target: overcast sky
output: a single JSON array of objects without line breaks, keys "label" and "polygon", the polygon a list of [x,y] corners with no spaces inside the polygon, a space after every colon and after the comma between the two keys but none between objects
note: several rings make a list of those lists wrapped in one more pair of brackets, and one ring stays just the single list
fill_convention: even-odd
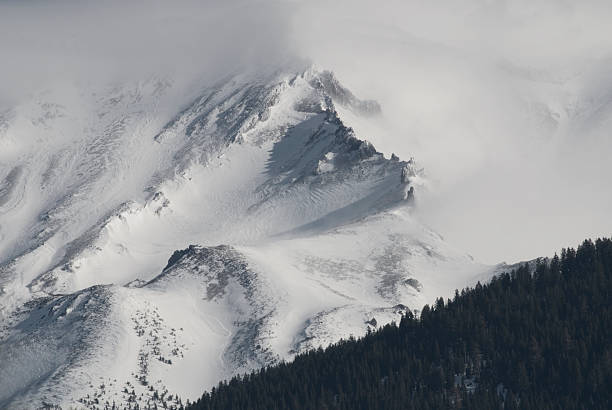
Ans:
[{"label": "overcast sky", "polygon": [[385,117],[379,127],[364,127],[364,132],[384,153],[397,152],[403,159],[413,155],[423,165],[432,183],[428,192],[420,195],[419,213],[423,219],[458,247],[487,262],[514,261],[550,254],[590,236],[612,236],[612,6],[609,2],[519,1],[387,2],[376,8],[369,2],[337,2],[328,7],[305,6],[294,24],[299,49],[322,66],[332,68],[354,92],[380,101]]},{"label": "overcast sky", "polygon": [[206,76],[213,78],[233,70],[279,65],[302,58],[332,71],[359,96],[378,99],[385,115],[374,124],[361,125],[359,131],[387,154],[394,152],[405,158],[412,156],[424,167],[431,182],[427,191],[419,195],[418,215],[457,247],[486,262],[513,261],[546,255],[589,236],[612,236],[612,48],[612,8],[607,1],[392,1],[128,1],[0,1],[0,105],[6,107],[53,81],[122,81],[165,71],[177,77]]}]

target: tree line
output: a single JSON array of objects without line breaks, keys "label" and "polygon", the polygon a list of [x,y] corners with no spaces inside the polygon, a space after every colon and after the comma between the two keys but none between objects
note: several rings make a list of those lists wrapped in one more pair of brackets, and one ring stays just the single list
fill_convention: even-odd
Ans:
[{"label": "tree line", "polygon": [[188,409],[458,409],[608,409],[612,400],[612,240],[607,239],[586,240],[576,249],[564,249],[559,256],[538,261],[535,268],[524,265],[510,272],[498,275],[489,282],[456,292],[452,300],[440,298],[431,306],[424,306],[418,317],[409,312],[396,324],[389,324],[359,339],[352,338],[296,356],[294,361],[275,365],[222,382],[195,402],[188,405]]}]

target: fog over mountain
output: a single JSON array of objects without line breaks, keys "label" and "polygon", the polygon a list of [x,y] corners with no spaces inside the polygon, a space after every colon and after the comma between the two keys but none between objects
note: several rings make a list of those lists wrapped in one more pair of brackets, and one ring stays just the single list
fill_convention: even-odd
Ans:
[{"label": "fog over mountain", "polygon": [[[609,136],[612,38],[609,23],[612,12],[606,1],[565,2],[555,1],[456,1],[431,4],[413,1],[389,1],[374,5],[366,1],[315,2],[283,1],[186,1],[78,2],[64,1],[2,1],[0,43],[3,53],[0,103],[6,104],[52,82],[136,78],[170,70],[186,81],[196,75],[214,78],[227,72],[306,59],[334,72],[355,92],[378,101],[383,108],[384,120],[365,129],[369,137],[383,152],[414,155],[425,165],[433,184],[420,210],[429,223],[454,243],[485,261],[519,260],[547,254],[579,237],[609,233],[612,227],[606,215],[612,207],[612,195],[608,187],[610,140]],[[528,229],[534,242],[526,243],[517,236]]]},{"label": "fog over mountain", "polygon": [[[567,2],[563,1],[460,1],[436,3],[392,1],[373,8],[368,2],[341,2],[325,8],[309,7],[296,18],[301,48],[324,67],[331,67],[350,88],[381,103],[385,119],[377,128],[365,130],[379,149],[400,154],[411,153],[423,163],[434,184],[419,209],[425,219],[449,240],[487,262],[526,259],[553,252],[576,238],[610,234],[612,223],[607,216],[612,208],[610,187],[612,140],[609,129],[612,113],[612,37],[609,23],[612,9],[606,1]],[[527,232],[532,240],[521,239]]]}]

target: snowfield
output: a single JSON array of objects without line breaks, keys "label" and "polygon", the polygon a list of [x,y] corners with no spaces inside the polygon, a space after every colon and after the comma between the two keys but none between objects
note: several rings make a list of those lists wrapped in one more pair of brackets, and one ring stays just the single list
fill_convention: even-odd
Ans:
[{"label": "snowfield", "polygon": [[413,159],[386,158],[348,126],[347,117],[365,121],[381,112],[377,102],[359,100],[328,72],[310,69],[295,73],[232,75],[215,84],[182,84],[156,77],[139,83],[94,87],[81,84],[46,90],[6,112],[0,112],[0,408],[17,409],[53,405],[93,408],[175,405],[195,399],[222,379],[291,357],[296,354],[399,319],[401,315],[486,277],[493,269],[452,248],[412,216],[411,210],[427,180]]}]

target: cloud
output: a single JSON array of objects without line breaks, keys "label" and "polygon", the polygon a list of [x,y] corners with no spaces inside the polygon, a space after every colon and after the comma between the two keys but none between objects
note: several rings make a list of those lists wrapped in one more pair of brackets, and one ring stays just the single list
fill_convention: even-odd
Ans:
[{"label": "cloud", "polygon": [[36,0],[32,1],[0,1],[0,48],[2,55],[0,93],[6,101],[9,95],[20,97],[51,82],[64,81],[118,81],[143,78],[151,74],[172,73],[177,77],[196,76],[212,78],[248,67],[273,64],[292,57],[291,48],[286,43],[289,5],[284,3],[267,1],[178,1],[174,2],[157,0],[143,1],[75,1],[63,0],[49,1]]},{"label": "cloud", "polygon": [[377,125],[357,123],[357,128],[385,153],[394,152],[405,158],[413,156],[424,166],[432,181],[431,190],[421,193],[418,215],[455,245],[488,262],[511,261],[549,255],[588,236],[612,235],[612,161],[608,160],[612,152],[612,45],[611,10],[606,2],[518,1],[386,2],[342,1],[327,5],[308,2],[293,22],[295,40],[302,53],[314,59],[318,64],[332,70],[359,95],[380,101],[385,117]]},{"label": "cloud", "polygon": [[523,1],[459,0],[443,2],[403,1],[215,1],[41,1],[0,1],[0,107],[9,105],[53,81],[124,81],[166,72],[186,81],[196,77],[213,79],[229,72],[281,65],[298,58],[310,59],[323,68],[330,69],[359,96],[379,100],[385,116],[377,123],[355,123],[357,129],[386,153],[394,152],[405,158],[413,156],[424,166],[432,182],[429,192],[420,193],[419,216],[458,247],[487,262],[524,259],[549,254],[584,237],[612,234],[611,146],[612,102],[612,15],[607,1]]}]

